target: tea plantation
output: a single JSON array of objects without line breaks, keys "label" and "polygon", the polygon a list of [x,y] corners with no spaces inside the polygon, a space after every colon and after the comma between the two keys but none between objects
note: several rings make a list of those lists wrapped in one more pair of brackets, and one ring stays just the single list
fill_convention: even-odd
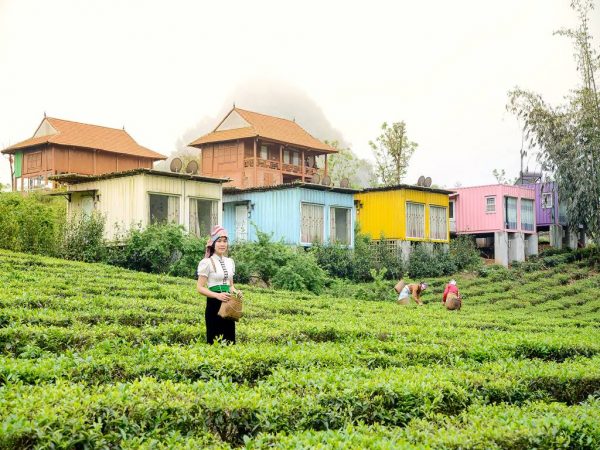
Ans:
[{"label": "tea plantation", "polygon": [[456,277],[466,302],[461,312],[444,311],[440,301],[444,280],[433,280],[421,306],[402,307],[390,302],[354,299],[352,284],[323,296],[246,287],[246,315],[238,325],[238,346],[205,345],[204,299],[197,294],[193,280],[133,272],[103,265],[78,263],[0,250],[0,448],[379,448],[508,449],[600,448],[600,275],[582,263],[561,263],[534,271],[491,269],[479,275]]}]

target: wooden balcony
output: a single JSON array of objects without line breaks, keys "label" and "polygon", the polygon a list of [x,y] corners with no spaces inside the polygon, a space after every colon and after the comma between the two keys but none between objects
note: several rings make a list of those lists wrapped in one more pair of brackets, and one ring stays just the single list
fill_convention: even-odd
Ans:
[{"label": "wooden balcony", "polygon": [[[272,160],[268,160],[257,158],[257,167],[270,169],[273,170],[281,171],[285,174],[291,174],[295,175],[302,176],[302,165],[289,164],[285,163],[282,164],[278,161]],[[318,172],[318,168],[305,166],[304,169],[304,176],[309,177]],[[254,158],[245,158],[244,163],[244,167],[254,167]]]}]

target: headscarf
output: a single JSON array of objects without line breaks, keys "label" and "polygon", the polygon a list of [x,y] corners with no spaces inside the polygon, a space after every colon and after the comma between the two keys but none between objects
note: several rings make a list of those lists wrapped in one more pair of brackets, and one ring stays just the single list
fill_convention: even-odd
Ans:
[{"label": "headscarf", "polygon": [[449,283],[449,285],[457,286],[455,285],[457,284],[456,281],[453,279],[451,279]]},{"label": "headscarf", "polygon": [[228,239],[228,234],[226,229],[219,225],[216,225],[212,228],[209,239],[207,241],[206,245],[205,258],[210,258],[210,249],[217,239],[221,237],[227,237]]},{"label": "headscarf", "polygon": [[427,283],[423,282],[421,282],[419,286],[421,290],[423,290],[427,289],[428,285]]}]

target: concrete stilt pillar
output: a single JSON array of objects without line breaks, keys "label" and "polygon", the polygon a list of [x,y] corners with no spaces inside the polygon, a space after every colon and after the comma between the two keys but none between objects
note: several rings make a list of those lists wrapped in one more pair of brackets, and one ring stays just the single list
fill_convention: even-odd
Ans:
[{"label": "concrete stilt pillar", "polygon": [[560,249],[562,248],[563,236],[563,229],[561,225],[558,225],[550,225],[549,230],[550,245],[555,248]]},{"label": "concrete stilt pillar", "polygon": [[565,237],[566,245],[571,249],[577,249],[578,239],[578,232],[567,229],[565,231]]},{"label": "concrete stilt pillar", "polygon": [[508,244],[509,262],[512,262],[516,261],[520,262],[525,260],[525,249],[524,236],[522,232],[517,232],[513,233],[509,233],[508,238]]},{"label": "concrete stilt pillar", "polygon": [[527,257],[538,254],[538,237],[537,232],[533,234],[525,235],[525,256]]},{"label": "concrete stilt pillar", "polygon": [[495,262],[502,265],[506,267],[508,266],[509,259],[508,248],[508,232],[494,232],[494,254]]}]

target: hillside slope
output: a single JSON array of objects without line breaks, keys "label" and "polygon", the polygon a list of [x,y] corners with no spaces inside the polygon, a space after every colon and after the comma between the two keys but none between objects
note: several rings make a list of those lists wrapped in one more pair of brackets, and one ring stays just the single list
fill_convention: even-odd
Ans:
[{"label": "hillside slope", "polygon": [[0,448],[61,447],[189,448],[234,446],[296,448],[318,446],[396,448],[423,446],[442,448],[599,448],[600,436],[600,276],[582,265],[562,263],[551,269],[527,273],[493,270],[485,277],[457,278],[466,299],[461,312],[446,312],[438,301],[444,280],[433,280],[424,307],[401,307],[395,304],[246,288],[246,315],[238,326],[239,346],[208,346],[204,342],[204,299],[197,294],[192,280],[137,273],[99,264],[88,264],[0,251]]}]

